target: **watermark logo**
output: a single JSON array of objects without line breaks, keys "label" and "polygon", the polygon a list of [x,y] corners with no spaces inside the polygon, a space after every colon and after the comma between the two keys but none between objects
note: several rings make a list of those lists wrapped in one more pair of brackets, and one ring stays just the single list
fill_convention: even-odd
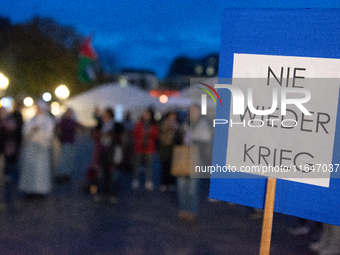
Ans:
[{"label": "watermark logo", "polygon": [[[263,127],[267,122],[269,126],[276,127],[276,123],[280,122],[284,128],[292,128],[298,125],[298,111],[302,112],[302,116],[311,116],[313,112],[311,112],[306,108],[306,104],[311,100],[311,92],[307,89],[300,86],[293,85],[289,87],[283,85],[281,80],[273,79],[280,86],[269,86],[269,79],[234,79],[231,85],[228,81],[223,84],[219,84],[209,85],[202,82],[197,83],[203,86],[196,87],[206,93],[200,94],[201,104],[201,115],[207,115],[207,94],[212,99],[216,108],[218,99],[221,106],[225,106],[226,102],[223,104],[219,93],[225,89],[229,90],[231,94],[231,115],[229,120],[225,119],[214,119],[213,126],[217,124],[228,124],[232,127],[234,125],[241,125],[245,127],[248,122],[248,127]],[[235,118],[240,118],[241,122],[235,122]],[[250,116],[250,120],[246,120],[245,115]],[[288,112],[290,117],[295,117],[290,119],[287,117]],[[217,93],[216,89],[219,89]]]},{"label": "watermark logo", "polygon": [[[207,93],[206,94],[202,94],[201,97],[201,114],[206,116],[207,112],[207,94],[214,100],[215,106],[217,106],[217,103],[213,95],[206,89],[199,87],[197,88],[200,89]],[[222,102],[220,97],[216,90],[211,86],[207,84],[200,82],[199,83],[205,86],[211,90],[217,97],[218,98],[221,105],[222,107]]]},{"label": "watermark logo", "polygon": [[[303,104],[308,102],[311,98],[311,93],[307,89],[301,88],[289,88],[281,87],[281,115],[286,115],[287,104],[293,104],[299,109],[306,115],[311,115],[311,113],[305,108]],[[233,99],[233,114],[235,115],[239,114],[243,114],[245,110],[244,106],[245,98],[243,93],[241,89],[237,87],[233,86],[229,84],[215,84],[215,88],[227,89],[231,92]],[[278,88],[272,88],[272,104],[270,108],[266,110],[259,110],[254,107],[253,100],[253,91],[250,86],[247,91],[247,105],[251,113],[258,115],[267,115],[271,114],[276,110],[278,103]],[[290,99],[286,97],[289,93],[302,94],[305,96],[302,98],[292,98]]]},{"label": "watermark logo", "polygon": [[[286,88],[282,87],[281,90],[281,115],[286,115],[287,109],[287,105],[290,104],[295,105],[299,109],[306,115],[312,115],[306,108],[303,104],[308,102],[311,98],[311,93],[307,89],[301,88]],[[215,88],[227,89],[231,92],[233,99],[233,115],[244,114],[245,110],[245,97],[241,89],[237,87],[233,86],[229,84],[215,84]],[[272,88],[272,104],[270,108],[265,110],[264,109],[260,110],[255,108],[253,102],[253,92],[252,88],[248,88],[247,93],[247,105],[250,112],[257,115],[267,115],[271,114],[276,110],[278,103],[278,88]],[[207,108],[207,95],[202,93],[201,98],[201,114],[206,116]],[[216,90],[211,86],[204,83],[199,83],[209,88],[216,95],[220,102],[221,106],[223,105],[220,97]],[[294,94],[302,94],[305,96],[302,98],[287,98],[287,94]],[[217,105],[216,100],[212,94],[206,89],[198,87],[200,89],[206,92],[213,100],[216,107]]]}]

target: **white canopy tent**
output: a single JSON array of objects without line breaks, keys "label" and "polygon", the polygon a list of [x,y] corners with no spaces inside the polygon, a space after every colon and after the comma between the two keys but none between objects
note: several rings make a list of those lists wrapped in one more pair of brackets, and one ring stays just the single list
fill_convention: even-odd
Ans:
[{"label": "white canopy tent", "polygon": [[65,102],[66,106],[72,108],[75,112],[78,121],[85,126],[91,126],[95,125],[95,121],[93,118],[93,114],[96,107],[102,110],[109,107],[113,109],[122,108],[124,112],[130,111],[134,119],[138,118],[143,110],[144,109],[151,106],[158,108],[160,105],[158,98],[151,97],[149,93],[135,86],[131,85],[122,86],[117,83],[112,83],[108,84],[105,84],[94,88],[90,90],[77,95],[69,99]]},{"label": "white canopy tent", "polygon": [[164,112],[165,111],[176,110],[180,109],[181,110],[185,110],[189,108],[190,106],[190,98],[176,97],[169,97],[167,102],[161,106],[160,110]]}]

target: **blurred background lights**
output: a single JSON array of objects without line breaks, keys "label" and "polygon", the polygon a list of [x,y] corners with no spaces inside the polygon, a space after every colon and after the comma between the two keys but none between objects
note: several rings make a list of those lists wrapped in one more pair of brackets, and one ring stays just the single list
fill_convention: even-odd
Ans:
[{"label": "blurred background lights", "polygon": [[60,104],[57,102],[55,101],[51,103],[51,108],[59,108]]},{"label": "blurred background lights", "polygon": [[34,101],[31,97],[26,97],[23,102],[26,107],[29,107],[33,105]]},{"label": "blurred background lights", "polygon": [[209,76],[211,76],[215,74],[215,70],[214,67],[211,66],[206,69],[206,74]]},{"label": "blurred background lights", "polygon": [[60,114],[60,109],[58,108],[51,108],[51,113],[55,116],[56,116]]},{"label": "blurred background lights", "polygon": [[61,111],[60,110],[60,104],[57,102],[55,101],[51,103],[51,113],[55,116],[59,115]]},{"label": "blurred background lights", "polygon": [[55,91],[56,96],[61,99],[66,99],[68,97],[70,93],[68,88],[64,85],[60,85]]},{"label": "blurred background lights", "polygon": [[199,65],[195,67],[195,73],[198,75],[202,75],[203,71],[203,67],[200,65]]},{"label": "blurred background lights", "polygon": [[154,117],[156,121],[160,121],[162,117],[162,116],[161,112],[157,111],[154,115]]},{"label": "blurred background lights", "polygon": [[8,112],[11,112],[13,109],[13,105],[14,99],[10,97],[6,97],[2,98],[0,102],[1,102],[0,106],[6,108]]},{"label": "blurred background lights", "polygon": [[161,95],[159,98],[159,101],[164,104],[167,103],[168,99],[169,98],[165,95]]},{"label": "blurred background lights", "polygon": [[114,115],[115,120],[117,123],[121,123],[123,121],[124,117],[124,109],[123,105],[119,104],[117,104],[116,106],[115,104]]},{"label": "blurred background lights", "polygon": [[52,98],[52,95],[49,93],[47,92],[43,94],[42,97],[45,102],[49,102]]},{"label": "blurred background lights", "polygon": [[120,86],[124,87],[127,86],[128,82],[126,78],[127,77],[121,77],[119,80],[119,82]]},{"label": "blurred background lights", "polygon": [[9,82],[9,81],[1,72],[0,74],[0,89],[2,90],[6,90],[8,86]]},{"label": "blurred background lights", "polygon": [[8,97],[5,97],[1,99],[1,106],[6,108],[11,107],[13,101],[14,100]]}]

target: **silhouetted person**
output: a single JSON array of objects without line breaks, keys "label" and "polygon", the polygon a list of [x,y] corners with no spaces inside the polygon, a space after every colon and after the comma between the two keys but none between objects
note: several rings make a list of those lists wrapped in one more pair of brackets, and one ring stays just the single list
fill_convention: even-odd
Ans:
[{"label": "silhouetted person", "polygon": [[59,139],[61,143],[61,153],[59,162],[58,167],[57,178],[57,182],[61,183],[65,182],[69,182],[71,179],[74,164],[75,150],[76,135],[77,129],[80,125],[77,122],[73,110],[69,108],[64,114],[57,125],[57,132]]}]

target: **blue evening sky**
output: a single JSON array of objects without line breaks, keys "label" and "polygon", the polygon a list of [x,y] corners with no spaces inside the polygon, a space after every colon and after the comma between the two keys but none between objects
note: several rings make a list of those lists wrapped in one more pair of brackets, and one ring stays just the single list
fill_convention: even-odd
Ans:
[{"label": "blue evening sky", "polygon": [[27,21],[35,15],[54,18],[59,24],[73,27],[81,34],[85,36],[94,34],[93,44],[95,49],[104,49],[110,51],[116,59],[119,67],[147,69],[155,71],[159,78],[163,78],[166,74],[172,60],[176,57],[182,55],[193,57],[201,57],[210,53],[219,52],[220,41],[221,17],[225,8],[232,7],[244,7],[248,8],[265,7],[293,8],[300,7],[318,8],[323,7],[340,7],[340,2],[336,0],[330,1],[315,0],[307,1],[298,1],[290,0],[286,1],[244,0],[240,1],[186,0],[181,1],[177,0],[166,1],[162,0],[117,1],[111,0],[60,0],[56,1],[36,0],[2,0],[0,4],[0,15],[8,18],[14,23]]}]

